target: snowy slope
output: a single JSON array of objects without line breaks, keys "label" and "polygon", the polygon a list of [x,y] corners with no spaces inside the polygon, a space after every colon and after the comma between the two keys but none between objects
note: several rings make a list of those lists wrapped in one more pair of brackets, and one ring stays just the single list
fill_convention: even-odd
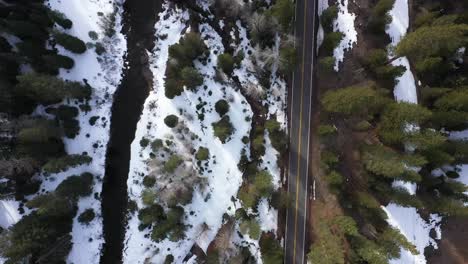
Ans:
[{"label": "snowy slope", "polygon": [[[126,50],[126,42],[121,32],[121,0],[69,0],[65,1],[55,0],[48,0],[48,6],[63,13],[73,22],[73,27],[65,32],[75,36],[86,42],[94,42],[88,34],[91,30],[99,34],[99,40],[106,49],[106,53],[99,57],[91,47],[83,54],[74,54],[57,45],[59,53],[74,58],[75,66],[70,70],[60,70],[60,77],[67,80],[80,81],[86,80],[93,89],[92,99],[89,101],[92,111],[85,113],[81,111],[79,115],[80,131],[79,135],[73,139],[65,139],[66,150],[70,154],[79,154],[86,152],[94,159],[89,166],[81,166],[57,175],[50,175],[48,179],[55,179],[55,181],[45,180],[41,189],[52,190],[63,180],[68,176],[86,171],[93,173],[96,177],[93,193],[99,194],[101,190],[104,171],[106,148],[109,137],[109,124],[113,94],[120,82],[123,65],[123,56]],[[80,199],[78,203],[78,215],[86,209],[93,208],[97,216],[89,225],[81,225],[75,217],[72,233],[73,246],[67,261],[71,263],[99,263],[101,247],[103,242],[102,231],[101,204],[99,200],[92,196]],[[103,18],[115,12],[117,24],[113,26],[117,33],[111,37],[104,36]],[[90,125],[89,119],[94,116],[100,117],[94,126]]]}]

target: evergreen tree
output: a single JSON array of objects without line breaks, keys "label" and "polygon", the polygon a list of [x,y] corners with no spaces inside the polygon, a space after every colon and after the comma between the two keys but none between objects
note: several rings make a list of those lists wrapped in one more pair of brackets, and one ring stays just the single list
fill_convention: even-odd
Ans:
[{"label": "evergreen tree", "polygon": [[346,115],[363,116],[371,115],[377,113],[388,101],[375,89],[373,84],[366,84],[362,86],[355,86],[344,88],[334,91],[327,92],[321,100],[323,106],[326,111],[332,113],[338,113]]}]

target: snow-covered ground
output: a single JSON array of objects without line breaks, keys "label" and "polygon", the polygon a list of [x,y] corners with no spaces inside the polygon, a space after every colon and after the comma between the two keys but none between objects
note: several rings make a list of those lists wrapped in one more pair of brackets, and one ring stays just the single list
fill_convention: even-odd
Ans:
[{"label": "snow-covered ground", "polygon": [[351,49],[357,41],[357,32],[355,28],[355,22],[356,15],[350,12],[348,6],[350,0],[344,0],[340,1],[336,1],[339,9],[337,18],[334,24],[334,31],[338,31],[344,34],[343,38],[339,44],[334,50],[335,63],[334,70],[337,71],[339,70],[339,64],[344,61],[345,52]]},{"label": "snow-covered ground", "polygon": [[[185,223],[190,225],[186,231],[186,239],[178,242],[172,242],[166,239],[159,243],[155,243],[143,235],[147,232],[138,231],[138,220],[136,216],[131,217],[128,227],[124,257],[125,263],[143,263],[145,259],[150,259],[154,263],[162,263],[167,254],[172,254],[178,263],[189,251],[195,242],[205,251],[222,224],[223,213],[234,214],[235,206],[230,197],[235,197],[242,182],[242,174],[237,167],[243,146],[242,137],[249,134],[250,128],[250,123],[246,118],[252,116],[251,109],[241,94],[228,84],[222,85],[214,80],[215,74],[214,67],[217,61],[217,54],[223,53],[223,47],[219,35],[207,24],[202,24],[199,30],[210,51],[209,62],[205,65],[197,61],[196,66],[204,76],[204,84],[207,88],[200,87],[196,92],[185,90],[182,95],[170,100],[164,95],[164,77],[168,55],[169,46],[178,42],[188,19],[188,11],[168,9],[165,5],[165,10],[159,17],[169,16],[164,19],[160,19],[156,26],[156,36],[168,35],[168,38],[158,40],[151,56],[151,65],[154,78],[154,87],[146,101],[142,117],[137,127],[136,139],[132,144],[132,154],[128,187],[130,197],[138,202],[139,207],[142,207],[141,197],[142,187],[136,182],[141,181],[141,173],[148,174],[150,168],[144,163],[149,157],[148,150],[142,149],[139,142],[143,136],[153,140],[158,138],[165,139],[173,136],[176,152],[183,155],[187,154],[185,149],[187,142],[178,139],[177,133],[165,125],[163,120],[167,115],[174,114],[179,116],[179,121],[192,133],[196,135],[199,139],[189,142],[191,148],[205,147],[209,149],[210,155],[209,171],[199,176],[207,180],[207,186],[203,188],[196,186],[191,204],[184,206],[185,212],[192,212],[185,215]],[[230,110],[228,114],[235,127],[235,131],[230,140],[224,144],[214,136],[211,124],[219,120],[219,116],[214,110],[214,104],[220,99],[227,99],[230,103]],[[201,99],[206,102],[204,120],[197,119],[197,106]],[[165,250],[156,255],[156,248]],[[197,163],[192,160],[192,164]]]},{"label": "snow-covered ground", "polygon": [[400,259],[390,261],[391,264],[406,264],[410,263],[417,264],[425,264],[426,260],[424,254],[424,250],[426,247],[431,245],[435,248],[437,248],[437,242],[429,236],[431,230],[435,229],[437,239],[441,238],[440,222],[442,218],[434,214],[431,214],[429,223],[422,219],[415,208],[407,208],[391,203],[382,209],[388,214],[388,223],[392,226],[399,229],[402,234],[408,239],[408,241],[414,244],[419,253],[418,255],[414,255],[410,252],[406,250],[402,250]]},{"label": "snow-covered ground", "polygon": [[[131,147],[130,175],[127,182],[130,199],[136,201],[139,208],[144,207],[141,197],[144,189],[141,183],[144,176],[152,173],[155,169],[150,157],[150,148],[141,146],[140,141],[144,137],[150,141],[157,139],[172,140],[171,151],[183,157],[184,161],[183,167],[191,169],[203,183],[194,186],[193,198],[189,204],[183,206],[185,211],[184,222],[187,226],[185,239],[173,243],[167,238],[157,243],[151,240],[149,230],[140,231],[138,217],[134,213],[129,220],[125,240],[124,263],[143,263],[147,261],[154,263],[162,263],[167,255],[173,255],[176,263],[180,263],[189,252],[193,245],[197,244],[205,252],[223,224],[223,214],[232,215],[242,206],[234,199],[243,180],[238,165],[242,150],[246,148],[246,155],[249,156],[248,145],[242,143],[242,138],[250,134],[252,113],[248,103],[239,90],[229,81],[222,83],[216,81],[217,56],[225,51],[219,34],[208,24],[201,24],[198,29],[210,53],[207,63],[195,62],[196,67],[204,77],[204,84],[195,91],[186,90],[174,99],[168,99],[164,92],[164,79],[168,57],[168,50],[171,45],[178,43],[181,37],[191,29],[188,25],[189,14],[186,10],[170,9],[168,5],[164,5],[164,11],[159,15],[161,19],[155,25],[157,38],[154,49],[150,55],[151,68],[154,78],[153,89],[146,101],[142,115],[137,127],[136,135]],[[268,105],[268,111],[271,116],[275,115],[283,127],[286,123],[286,86],[283,80],[272,77],[272,85],[265,101]],[[228,115],[235,128],[234,133],[224,145],[213,133],[212,123],[220,119],[219,114],[214,111],[214,104],[221,99],[227,100],[231,106]],[[260,204],[257,218],[263,231],[277,230],[277,212],[264,199]],[[259,83],[252,73],[250,58],[245,58],[238,69],[234,71],[244,88],[259,89]],[[263,165],[273,176],[274,186],[279,186],[279,169],[276,163],[276,152],[273,148],[266,133],[266,153],[263,159]],[[208,170],[199,171],[199,166],[190,151],[202,147],[209,148],[210,158],[207,165]],[[232,37],[238,36],[241,43],[237,47],[237,51],[243,50],[246,55],[252,48],[248,40],[245,28],[238,22]],[[255,245],[250,251],[260,259],[258,244],[247,236],[242,239],[238,238],[232,239],[234,243]],[[167,116],[172,114],[179,117],[179,125],[173,129],[166,126],[163,120]],[[200,112],[204,112],[204,118],[198,118]],[[196,259],[192,259],[187,262],[192,263]]]},{"label": "snow-covered ground", "polygon": [[[105,170],[105,159],[107,143],[109,138],[110,119],[113,94],[120,82],[124,64],[123,57],[126,50],[126,41],[121,33],[121,15],[123,11],[121,5],[124,1],[118,0],[69,0],[65,1],[55,0],[49,0],[50,8],[58,10],[66,15],[73,23],[73,27],[65,32],[79,38],[85,42],[93,42],[88,33],[92,31],[97,32],[100,40],[107,52],[99,57],[91,47],[82,55],[76,55],[58,46],[60,53],[73,58],[75,62],[74,68],[68,71],[60,70],[60,76],[66,80],[81,81],[86,80],[93,89],[93,94],[90,103],[91,111],[86,113],[80,112],[79,119],[81,131],[75,139],[65,139],[66,149],[69,154],[79,154],[86,152],[94,159],[90,165],[72,169],[67,176],[86,171],[93,173],[96,177],[93,193],[100,194]],[[101,202],[93,196],[82,198],[78,203],[78,214],[89,208],[93,208],[97,216],[89,225],[80,224],[75,217],[72,233],[73,246],[67,261],[71,263],[99,263],[103,241],[102,232]],[[110,26],[115,28],[115,35],[109,37],[104,34],[104,18],[114,14],[116,17],[116,24]],[[94,115],[99,117],[95,125],[91,125],[89,121]]]},{"label": "snow-covered ground", "polygon": [[[93,173],[96,177],[93,192],[99,197],[101,190],[104,171],[106,148],[109,135],[109,122],[111,114],[112,96],[120,82],[123,65],[123,56],[126,50],[126,42],[121,32],[121,0],[69,0],[65,1],[57,0],[50,0],[46,2],[53,10],[57,10],[65,14],[73,23],[72,29],[64,30],[57,25],[57,29],[77,37],[87,43],[101,42],[107,52],[99,57],[92,47],[84,53],[79,55],[70,52],[57,45],[60,54],[72,57],[76,65],[70,70],[60,70],[60,75],[63,79],[82,82],[86,81],[93,89],[92,97],[89,103],[92,111],[86,112],[81,111],[78,118],[80,125],[80,133],[74,139],[64,138],[66,150],[69,154],[77,154],[88,153],[93,159],[91,164],[77,167],[61,173],[51,175],[46,178],[42,175],[36,175],[43,180],[41,191],[53,191],[57,185],[69,176],[80,174],[85,171]],[[97,216],[89,225],[80,224],[75,217],[72,232],[72,240],[73,246],[67,261],[69,263],[99,263],[100,252],[103,241],[102,232],[101,204],[99,199],[91,196],[78,200],[78,215],[86,209],[93,208]],[[10,225],[19,220],[21,216],[17,212],[18,203],[10,201],[1,201],[0,206],[5,210],[1,210],[0,221],[2,225]],[[115,29],[116,34],[110,37],[104,35],[104,28],[103,19],[114,13],[116,17],[116,25],[109,25]],[[96,32],[99,36],[98,40],[92,40],[89,35],[90,30]],[[89,119],[94,116],[99,116],[98,120],[94,126],[90,124]],[[78,103],[66,101],[65,104],[78,107]],[[42,113],[43,108],[39,107],[35,113]]]}]

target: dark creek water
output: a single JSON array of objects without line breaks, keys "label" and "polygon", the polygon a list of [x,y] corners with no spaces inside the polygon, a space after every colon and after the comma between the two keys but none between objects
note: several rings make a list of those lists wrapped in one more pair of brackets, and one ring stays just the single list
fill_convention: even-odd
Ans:
[{"label": "dark creek water", "polygon": [[135,136],[136,126],[142,112],[143,106],[152,85],[152,74],[149,68],[147,50],[151,51],[154,46],[154,26],[158,18],[158,14],[161,10],[161,0],[127,0],[124,5],[123,24],[123,32],[126,36],[128,50],[126,56],[127,65],[124,70],[122,82],[114,96],[110,132],[110,139],[107,152],[106,167],[102,195],[102,205],[103,225],[105,242],[101,258],[101,264],[113,264],[122,263],[122,254],[124,245],[128,197],[126,184],[129,172],[130,154],[130,147]]}]

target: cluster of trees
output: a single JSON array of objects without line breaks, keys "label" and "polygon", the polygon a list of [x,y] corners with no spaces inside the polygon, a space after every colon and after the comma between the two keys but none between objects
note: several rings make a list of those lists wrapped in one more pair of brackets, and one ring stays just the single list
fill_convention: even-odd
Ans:
[{"label": "cluster of trees", "polygon": [[344,36],[342,32],[338,31],[334,31],[334,23],[338,15],[338,8],[336,5],[332,5],[323,11],[320,17],[320,21],[324,32],[323,41],[320,47],[320,52],[323,56],[319,61],[320,68],[327,72],[332,72],[335,64],[335,59],[333,55],[334,50],[340,43]]},{"label": "cluster of trees", "polygon": [[165,81],[165,96],[171,99],[182,94],[185,86],[188,89],[193,90],[203,84],[203,77],[194,66],[193,61],[197,59],[205,60],[209,52],[203,40],[201,39],[199,33],[191,32],[185,35],[180,41],[179,43],[172,45],[169,49],[169,59],[167,65]]},{"label": "cluster of trees", "polygon": [[[84,42],[61,31],[72,28],[73,22],[60,12],[52,10],[41,1],[9,1],[0,3],[0,92],[0,112],[4,118],[0,124],[2,145],[0,155],[0,166],[2,182],[0,192],[2,196],[13,196],[18,200],[23,200],[32,211],[11,228],[1,232],[0,254],[7,259],[7,263],[31,262],[38,263],[61,263],[65,261],[71,246],[71,238],[70,233],[76,212],[78,198],[92,194],[93,175],[86,173],[79,176],[71,176],[58,185],[57,189],[47,194],[37,196],[32,200],[26,202],[25,196],[37,193],[41,183],[34,175],[42,171],[45,175],[64,171],[68,168],[91,162],[91,158],[85,154],[81,155],[67,155],[63,141],[64,137],[74,138],[80,131],[79,123],[76,119],[80,111],[78,107],[62,105],[63,101],[74,102],[82,109],[89,109],[87,102],[91,98],[92,88],[77,82],[68,82],[56,77],[60,68],[70,69],[75,65],[72,58],[58,54],[57,45],[78,54],[85,52],[87,48]],[[31,115],[38,105],[43,105],[47,116]],[[93,220],[89,211],[82,219],[86,222]],[[24,65],[32,66],[19,70]]]},{"label": "cluster of trees", "polygon": [[50,193],[37,196],[26,203],[27,207],[35,211],[25,216],[16,224],[11,229],[3,231],[0,249],[2,256],[7,258],[7,263],[21,263],[27,261],[35,263],[63,263],[67,257],[72,245],[70,232],[73,224],[73,219],[76,214],[77,202],[80,197],[88,196],[92,193],[93,181],[94,176],[88,172],[78,176],[71,176],[58,185],[55,191]]},{"label": "cluster of trees", "polygon": [[[356,157],[355,172],[351,172],[353,179],[344,180],[344,176],[340,173],[342,158],[338,155],[337,142],[338,131],[332,123],[321,125],[319,131],[321,142],[326,145],[326,151],[322,152],[322,167],[331,190],[337,195],[342,205],[353,218],[347,217],[347,228],[351,227],[352,232],[341,230],[328,220],[318,225],[317,235],[322,237],[312,247],[309,256],[310,262],[331,263],[359,262],[374,263],[385,263],[400,256],[400,248],[405,248],[414,254],[419,253],[399,232],[388,225],[385,214],[379,205],[391,202],[407,207],[413,207],[448,216],[459,215],[468,215],[466,186],[455,180],[459,176],[456,166],[468,160],[468,145],[466,141],[449,138],[447,131],[459,131],[467,128],[468,108],[468,93],[466,77],[467,62],[465,50],[461,49],[467,42],[468,21],[461,16],[440,13],[440,9],[426,9],[422,8],[415,21],[416,28],[405,37],[395,49],[395,55],[408,57],[417,75],[425,85],[420,90],[421,97],[420,105],[394,101],[389,90],[395,86],[396,80],[406,69],[390,65],[386,51],[382,49],[371,50],[368,55],[360,61],[366,71],[374,81],[327,92],[321,98],[322,107],[329,120],[341,119],[350,132],[365,133],[365,137],[352,137],[360,147],[360,155]],[[394,4],[394,0],[380,0],[372,11],[368,27],[374,34],[383,34],[387,23],[391,21],[388,12]],[[416,195],[403,188],[392,186],[395,180],[414,183],[418,186]],[[346,252],[342,246],[342,241],[347,241],[353,250]],[[438,168],[444,173],[436,176],[431,173]],[[353,208],[349,213],[346,208]]]},{"label": "cluster of trees", "polygon": [[162,206],[155,202],[155,198],[151,199],[145,199],[145,207],[138,211],[138,218],[140,222],[139,230],[143,230],[147,228],[151,229],[151,236],[152,240],[159,242],[167,237],[171,241],[176,242],[185,238],[185,231],[186,227],[183,222],[184,210],[181,206],[176,206],[170,207],[166,212]]}]

